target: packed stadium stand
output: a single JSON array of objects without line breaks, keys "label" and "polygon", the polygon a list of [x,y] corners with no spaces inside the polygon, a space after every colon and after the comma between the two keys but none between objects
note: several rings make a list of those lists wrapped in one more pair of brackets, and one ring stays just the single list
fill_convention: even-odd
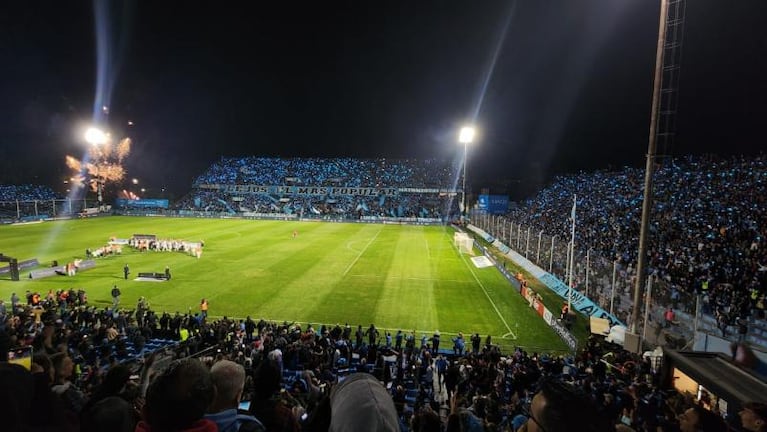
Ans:
[{"label": "packed stadium stand", "polygon": [[[153,311],[149,304],[108,307],[88,305],[85,292],[52,292],[13,299],[1,308],[0,355],[17,354],[20,346],[32,346],[34,374],[0,364],[5,388],[33,388],[12,396],[36,401],[35,415],[5,416],[6,426],[23,430],[78,430],[105,420],[98,402],[115,396],[127,404],[111,404],[112,414],[136,425],[143,404],[154,405],[158,400],[139,396],[154,374],[172,373],[179,359],[195,358],[208,367],[227,358],[245,369],[245,411],[262,421],[265,430],[320,430],[333,419],[326,405],[337,403],[332,392],[357,371],[372,374],[391,397],[399,430],[516,430],[524,422],[537,422],[533,399],[543,394],[558,395],[573,404],[560,420],[574,426],[568,430],[612,430],[618,422],[637,430],[672,430],[694,414],[700,420],[709,414],[696,411],[698,406],[716,407],[718,402],[706,393],[694,399],[659,386],[662,371],[656,355],[638,356],[592,338],[571,355],[561,356],[521,351],[503,352],[486,335],[443,336],[440,350],[434,348],[440,334],[419,334],[351,325],[330,326],[220,317],[206,319],[199,314],[165,314]],[[713,157],[669,161],[656,173],[649,270],[658,278],[657,306],[662,310],[671,304],[690,320],[695,295],[700,294],[704,316],[735,341],[741,320],[747,321],[748,336],[738,341],[758,342],[767,332],[763,324],[767,274],[765,201],[767,197],[767,158],[763,156],[720,160]],[[224,158],[198,177],[190,194],[174,205],[177,211],[236,213],[264,211],[286,214],[342,214],[441,217],[457,210],[442,202],[455,192],[453,168],[434,162],[340,159]],[[629,310],[642,192],[642,171],[629,168],[561,177],[488,227],[499,229],[494,235],[564,280],[564,244],[569,235],[572,195],[577,195],[577,288],[583,292],[586,271],[601,304],[611,285],[609,274],[620,263],[620,309]],[[44,189],[0,187],[4,200],[52,200]],[[726,430],[721,417],[705,418],[707,430]],[[764,403],[747,407],[767,422]],[[529,246],[529,226],[539,237],[537,251]],[[587,252],[594,267],[585,268]]]},{"label": "packed stadium stand", "polygon": [[[767,156],[718,159],[714,156],[667,161],[655,174],[648,254],[649,271],[654,277],[653,296],[657,310],[649,318],[661,323],[663,312],[669,305],[682,314],[688,328],[692,327],[696,296],[700,294],[703,320],[699,322],[706,329],[734,339],[743,328],[742,318],[748,321],[748,337],[758,345],[767,346],[764,299],[767,292],[767,214],[764,210],[767,193]],[[578,290],[585,291],[586,256],[589,251],[591,293],[605,308],[609,302],[613,270],[617,266],[619,304],[624,313],[631,309],[631,297],[638,242],[644,172],[639,169],[625,168],[617,171],[603,171],[558,177],[537,195],[517,205],[504,216],[513,226],[520,225],[512,233],[511,244],[517,232],[524,233],[529,226],[534,234],[542,230],[549,236],[543,244],[554,244],[557,239],[551,271],[564,281],[567,260],[566,243],[570,238],[573,195],[577,196],[575,281]],[[550,257],[548,246],[538,256],[540,266],[548,270]],[[501,238],[508,238],[507,233],[498,233]]]},{"label": "packed stadium stand", "polygon": [[448,163],[434,160],[406,160],[342,158],[332,159],[310,158],[266,158],[245,157],[241,158],[223,158],[196,179],[191,193],[176,203],[174,207],[183,211],[198,211],[251,214],[257,213],[298,214],[311,217],[332,215],[352,218],[373,217],[444,218],[458,210],[455,203],[457,170]]},{"label": "packed stadium stand", "polygon": [[17,186],[13,185],[0,185],[0,201],[16,201],[51,200],[57,198],[55,194],[51,188],[47,186],[37,185],[21,185]]},{"label": "packed stadium stand", "polygon": [[57,197],[53,190],[47,186],[26,184],[28,185],[0,185],[0,223],[21,220],[43,219],[53,216],[52,207]]}]

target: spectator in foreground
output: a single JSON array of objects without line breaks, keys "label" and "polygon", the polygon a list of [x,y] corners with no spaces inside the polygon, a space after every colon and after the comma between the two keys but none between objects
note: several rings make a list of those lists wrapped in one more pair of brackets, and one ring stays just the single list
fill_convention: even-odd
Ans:
[{"label": "spectator in foreground", "polygon": [[400,431],[398,416],[391,396],[379,381],[373,376],[366,373],[356,373],[349,376],[334,388],[330,396],[331,416],[330,432],[347,432],[366,431],[375,432],[382,431],[396,432]]},{"label": "spectator in foreground", "polygon": [[293,410],[276,397],[281,388],[282,376],[278,365],[271,360],[261,361],[261,363],[255,372],[253,381],[254,389],[251,399],[249,413],[261,421],[268,431],[289,432],[300,432],[300,426]]},{"label": "spectator in foreground", "polygon": [[723,419],[714,413],[697,405],[691,407],[678,416],[679,424],[679,430],[682,432],[726,432],[728,429]]},{"label": "spectator in foreground", "polygon": [[81,432],[97,432],[101,431],[118,432],[134,432],[137,423],[133,408],[131,404],[123,398],[116,396],[109,396],[101,400],[85,409],[82,414],[81,427]]},{"label": "spectator in foreground", "polygon": [[544,378],[539,384],[539,389],[526,412],[528,419],[524,429],[529,432],[545,431],[546,432],[607,431],[614,430],[613,426],[608,424],[603,417],[598,415],[596,408],[587,395],[577,392],[574,387],[560,381]]},{"label": "spectator in foreground", "polygon": [[136,428],[136,432],[172,432],[179,431],[212,432],[218,431],[215,423],[203,417],[214,396],[214,389],[209,370],[197,359],[176,360],[163,372],[150,383],[146,396],[146,403],[143,409],[143,421],[139,422]]},{"label": "spectator in foreground", "polygon": [[221,360],[214,364],[210,371],[212,381],[216,390],[214,399],[209,408],[205,418],[216,423],[219,432],[236,432],[245,430],[252,431],[265,431],[264,427],[255,417],[244,414],[238,414],[238,408],[245,382],[245,371],[243,366],[229,360]]},{"label": "spectator in foreground", "polygon": [[767,404],[758,402],[748,402],[743,404],[742,410],[738,413],[740,418],[743,429],[753,432],[767,432]]},{"label": "spectator in foreground", "polygon": [[3,427],[8,430],[15,431],[27,430],[28,421],[32,412],[32,405],[34,394],[32,375],[21,365],[0,362],[0,406],[0,414],[3,420]]}]

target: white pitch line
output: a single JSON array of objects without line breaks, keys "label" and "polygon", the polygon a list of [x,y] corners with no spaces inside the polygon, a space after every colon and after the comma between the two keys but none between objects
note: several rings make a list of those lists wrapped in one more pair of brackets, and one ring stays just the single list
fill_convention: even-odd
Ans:
[{"label": "white pitch line", "polygon": [[381,279],[404,280],[420,281],[435,282],[442,282],[465,283],[471,283],[470,281],[464,280],[445,279],[431,278],[405,277],[382,275],[360,274],[353,274],[349,277],[361,278],[374,279]]},{"label": "white pitch line", "polygon": [[383,229],[382,227],[375,235],[365,246],[362,251],[360,251],[356,258],[350,264],[347,268],[342,275],[342,276],[346,276],[351,269],[356,263],[362,255],[372,243],[378,236]]},{"label": "white pitch line", "polygon": [[479,279],[471,266],[462,254],[463,260],[469,270],[476,281],[482,289],[488,300],[491,304],[495,310],[498,316],[503,323],[507,329],[510,335],[515,339],[517,339],[517,337],[501,314],[498,308],[489,295],[486,289]]}]

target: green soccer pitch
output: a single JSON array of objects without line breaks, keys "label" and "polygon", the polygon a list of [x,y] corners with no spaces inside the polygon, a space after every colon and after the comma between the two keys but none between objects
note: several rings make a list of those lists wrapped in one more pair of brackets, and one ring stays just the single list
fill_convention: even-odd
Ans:
[{"label": "green soccer pitch", "polygon": [[[110,289],[116,284],[122,290],[121,307],[134,308],[139,297],[144,295],[156,312],[198,312],[201,298],[209,299],[211,317],[231,317],[314,323],[362,325],[365,329],[370,323],[392,332],[415,330],[418,337],[439,330],[443,337],[442,347],[452,347],[449,338],[462,331],[468,342],[469,334],[491,335],[494,342],[507,349],[518,345],[532,351],[567,351],[565,344],[534,312],[495,267],[475,268],[468,255],[459,253],[454,244],[452,227],[343,223],[130,217],[104,217],[76,220],[0,226],[0,253],[23,260],[37,258],[44,267],[56,259],[60,265],[85,256],[85,250],[105,246],[111,237],[127,239],[134,234],[155,234],[157,238],[206,243],[200,259],[180,252],[139,252],[125,245],[122,254],[96,258],[96,267],[71,277],[57,276],[36,280],[28,280],[29,270],[23,270],[19,282],[10,281],[8,274],[0,276],[0,297],[8,303],[12,291],[23,297],[27,289],[44,295],[50,290],[85,288],[90,304],[105,308],[111,305]],[[163,272],[168,265],[173,278],[166,282],[134,281],[139,272]],[[132,269],[128,281],[122,276],[125,263]]]}]

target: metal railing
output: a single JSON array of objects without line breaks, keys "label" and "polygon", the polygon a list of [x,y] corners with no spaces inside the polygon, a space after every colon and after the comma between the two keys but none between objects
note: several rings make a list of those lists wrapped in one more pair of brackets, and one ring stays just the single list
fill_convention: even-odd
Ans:
[{"label": "metal railing", "polygon": [[[570,239],[547,234],[542,230],[521,224],[500,215],[491,215],[474,212],[472,219],[472,223],[487,232],[536,265],[567,284],[572,270],[575,290],[585,295],[602,308],[617,317],[629,326],[633,304],[635,268],[618,261],[598,255],[589,244],[576,244],[574,250],[573,270],[569,268]],[[648,277],[649,294],[641,306],[637,328],[641,334],[664,325],[664,313],[669,306],[673,307],[680,319],[675,320],[673,331],[681,336],[690,337],[694,334],[696,304],[697,296],[677,288],[667,281]],[[645,305],[649,305],[649,309],[645,310]]]}]

